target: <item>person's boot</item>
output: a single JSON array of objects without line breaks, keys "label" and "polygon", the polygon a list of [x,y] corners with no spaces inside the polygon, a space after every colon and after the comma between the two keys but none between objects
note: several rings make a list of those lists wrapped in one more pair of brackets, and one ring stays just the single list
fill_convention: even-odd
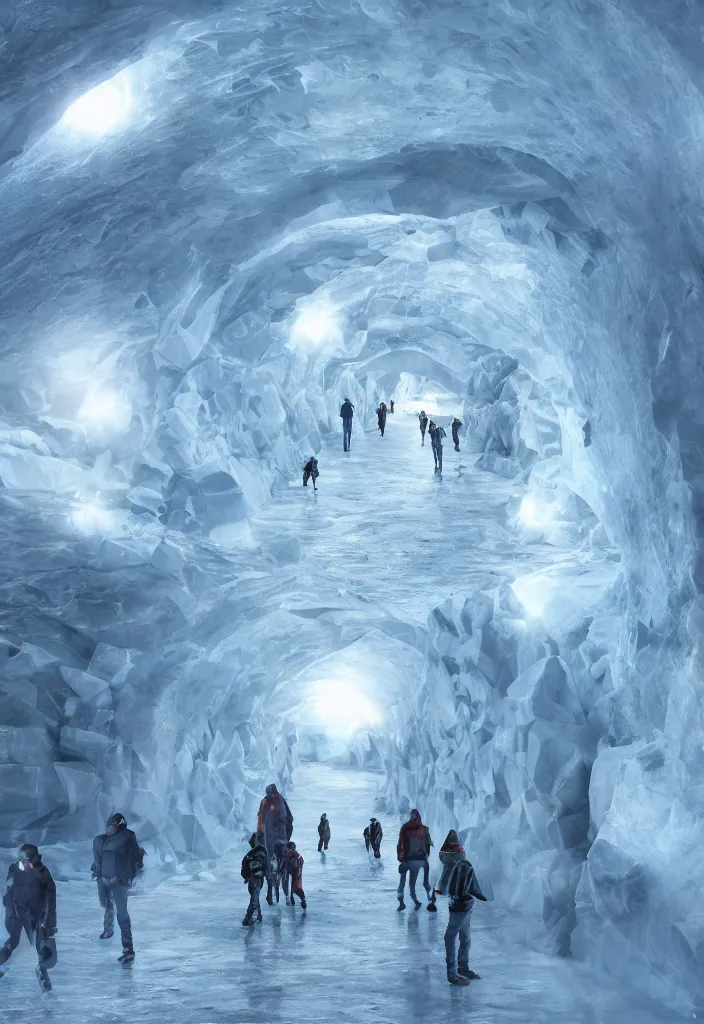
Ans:
[{"label": "person's boot", "polygon": [[470,983],[468,979],[461,977],[458,973],[454,973],[448,972],[447,977],[448,983],[455,985],[462,986],[468,986]]},{"label": "person's boot", "polygon": [[422,905],[421,901],[414,899],[414,904],[416,912],[417,911],[419,911]]},{"label": "person's boot", "polygon": [[133,948],[129,947],[124,949],[122,955],[118,958],[118,962],[124,964],[128,964],[133,962],[135,958],[135,953]]},{"label": "person's boot", "polygon": [[406,906],[402,898],[399,898],[399,905],[397,909],[399,912],[405,910]]},{"label": "person's boot", "polygon": [[480,980],[480,976],[475,972],[467,967],[459,967],[457,972],[459,976],[465,978],[470,981],[473,980]]},{"label": "person's boot", "polygon": [[107,940],[113,937],[114,931],[112,927],[105,927],[103,931],[99,937],[102,940]]},{"label": "person's boot", "polygon": [[307,908],[307,904],[306,900],[301,900],[301,907],[304,912]]},{"label": "person's boot", "polygon": [[47,969],[41,965],[36,966],[36,973],[42,992],[50,992],[52,988]]}]

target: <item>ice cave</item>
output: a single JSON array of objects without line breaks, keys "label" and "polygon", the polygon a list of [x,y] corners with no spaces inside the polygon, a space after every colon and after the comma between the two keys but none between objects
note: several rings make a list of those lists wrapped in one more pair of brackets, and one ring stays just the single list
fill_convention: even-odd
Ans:
[{"label": "ice cave", "polygon": [[[0,873],[13,872],[22,845],[34,843],[56,883],[58,932],[50,995],[36,985],[34,949],[25,937],[0,971],[0,1017],[9,1024],[297,1024],[309,1021],[663,1024],[704,1014],[704,705],[704,213],[704,5],[698,0],[249,0],[2,0],[0,21]],[[445,835],[455,829],[488,899],[473,909],[471,963],[482,977],[461,989],[447,985],[443,939],[449,905],[398,912],[396,837],[414,807],[431,830],[431,876]],[[248,894],[239,871],[267,784],[286,795],[309,906],[263,905],[262,923],[241,927]],[[91,842],[120,811],[147,853],[129,900],[136,959],[118,964],[119,940],[99,941],[102,913],[91,872]],[[361,833],[373,815],[384,825],[380,860],[367,855]],[[350,450],[345,451],[340,405],[354,404]],[[328,813],[330,850],[318,852],[317,822]],[[301,486],[304,465],[315,456],[318,488]],[[421,443],[420,411],[434,421],[433,442]],[[437,425],[445,429],[442,472],[435,472]],[[383,437],[375,411],[389,407]]]}]

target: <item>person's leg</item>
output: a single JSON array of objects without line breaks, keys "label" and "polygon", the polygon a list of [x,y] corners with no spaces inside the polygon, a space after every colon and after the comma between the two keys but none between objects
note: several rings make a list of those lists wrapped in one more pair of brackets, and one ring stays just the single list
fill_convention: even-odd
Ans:
[{"label": "person's leg", "polygon": [[423,863],[423,886],[426,892],[427,896],[429,902],[434,902],[434,895],[429,882],[429,861],[426,859]]},{"label": "person's leg", "polygon": [[322,852],[324,841],[322,837],[319,838],[318,848],[318,852]]},{"label": "person's leg", "polygon": [[12,953],[17,947],[21,938],[22,927],[20,919],[15,912],[14,907],[6,908],[5,917],[5,926],[8,933],[8,937],[2,946],[0,946],[0,965],[6,963],[9,959]]},{"label": "person's leg", "polygon": [[464,914],[456,915],[462,918],[459,927],[458,973],[466,976],[470,975],[469,962],[469,953],[471,945],[471,935],[470,930],[472,911],[472,905]]},{"label": "person's leg", "polygon": [[36,973],[41,989],[45,992],[51,991],[52,987],[47,968],[42,944],[44,936],[43,928],[41,926],[37,928],[34,939],[38,962],[37,961]]},{"label": "person's leg", "polygon": [[405,909],[404,896],[405,884],[408,871],[408,863],[402,862],[399,866],[399,883],[397,891],[397,896],[399,903],[399,909]]},{"label": "person's leg", "polygon": [[441,446],[439,446],[437,452],[437,459],[439,471],[442,473],[442,455],[443,451]]},{"label": "person's leg", "polygon": [[446,963],[448,978],[457,976],[457,969],[455,949],[456,940],[463,917],[462,913],[449,912],[448,923],[444,936],[444,940],[446,955]]},{"label": "person's leg", "polygon": [[418,901],[416,894],[416,881],[422,865],[422,861],[411,861],[409,868],[409,888],[411,897],[417,909],[420,907],[420,901]]},{"label": "person's leg", "polygon": [[128,885],[118,883],[112,887],[112,896],[115,906],[118,925],[120,929],[123,949],[124,951],[133,950],[133,941],[130,916],[129,916],[127,904],[128,896]]},{"label": "person's leg", "polygon": [[100,938],[111,938],[114,932],[114,902],[112,892],[104,883],[101,879],[97,879],[97,883],[99,902],[104,911],[103,931]]},{"label": "person's leg", "polygon": [[437,447],[434,445],[432,445],[432,449],[433,453],[435,469],[439,468],[438,467],[438,456]]}]

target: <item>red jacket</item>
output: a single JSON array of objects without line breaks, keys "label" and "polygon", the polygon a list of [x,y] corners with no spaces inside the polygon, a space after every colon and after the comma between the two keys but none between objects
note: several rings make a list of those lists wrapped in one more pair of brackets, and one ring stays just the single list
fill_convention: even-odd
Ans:
[{"label": "red jacket", "polygon": [[397,857],[400,862],[410,859],[427,859],[432,844],[428,829],[418,817],[407,822],[401,827],[397,847]]},{"label": "red jacket", "polygon": [[302,880],[302,872],[304,861],[303,857],[296,850],[289,850],[284,861],[284,871],[293,879],[300,881]]}]

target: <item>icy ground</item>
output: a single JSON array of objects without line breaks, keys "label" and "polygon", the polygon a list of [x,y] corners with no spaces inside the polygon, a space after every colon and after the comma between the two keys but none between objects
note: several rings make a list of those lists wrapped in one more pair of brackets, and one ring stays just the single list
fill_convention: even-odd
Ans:
[{"label": "icy ground", "polygon": [[[665,1024],[682,1018],[638,1004],[637,996],[617,992],[579,964],[541,955],[512,940],[511,922],[494,904],[476,907],[471,963],[482,977],[467,990],[450,988],[445,980],[443,934],[447,912],[443,899],[436,914],[395,911],[397,876],[395,850],[398,822],[379,814],[385,833],[380,864],[369,861],[360,833],[373,812],[378,779],[374,774],[309,765],[299,768],[291,804],[295,820],[294,836],[305,859],[304,882],[309,911],[263,904],[263,923],[247,930],[240,924],[246,905],[246,889],[239,876],[239,853],[196,875],[169,879],[155,887],[145,884],[133,892],[130,903],[138,958],[130,969],[118,965],[119,941],[99,942],[102,915],[90,881],[58,885],[59,962],[52,974],[54,993],[40,997],[33,970],[34,956],[25,940],[13,958],[1,988],[4,1024],[33,1024],[37,1022],[108,1024],[143,1021],[152,1024],[250,1024],[322,1022],[392,1024],[404,1021],[445,1022],[470,1019],[476,1024]],[[332,840],[326,857],[317,854],[317,822],[324,809],[331,820]]]}]

